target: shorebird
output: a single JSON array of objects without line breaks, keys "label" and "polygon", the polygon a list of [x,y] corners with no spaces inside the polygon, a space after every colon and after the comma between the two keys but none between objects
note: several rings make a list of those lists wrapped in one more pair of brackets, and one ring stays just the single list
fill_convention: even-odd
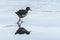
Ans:
[{"label": "shorebird", "polygon": [[25,11],[24,9],[21,9],[15,13],[18,15],[19,19],[17,23],[18,24],[19,24],[20,20],[21,22],[22,23],[24,22],[20,19],[23,18],[26,16],[27,16],[29,10],[31,10],[30,7],[26,7]]}]

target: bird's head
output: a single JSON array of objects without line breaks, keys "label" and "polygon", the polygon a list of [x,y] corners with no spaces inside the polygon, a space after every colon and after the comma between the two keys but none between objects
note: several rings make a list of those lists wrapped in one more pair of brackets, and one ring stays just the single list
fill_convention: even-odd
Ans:
[{"label": "bird's head", "polygon": [[26,7],[27,12],[28,11],[31,10],[30,7]]}]

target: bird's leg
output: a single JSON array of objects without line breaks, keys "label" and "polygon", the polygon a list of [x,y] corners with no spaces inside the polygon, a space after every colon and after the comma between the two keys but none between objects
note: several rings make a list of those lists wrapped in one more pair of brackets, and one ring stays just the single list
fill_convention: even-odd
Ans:
[{"label": "bird's leg", "polygon": [[22,26],[20,25],[24,22],[23,21],[22,22],[20,17],[17,23],[20,28]]},{"label": "bird's leg", "polygon": [[21,27],[21,18],[20,20],[19,27]]},{"label": "bird's leg", "polygon": [[22,22],[20,18],[20,27],[21,25],[23,22],[23,20]]},{"label": "bird's leg", "polygon": [[22,20],[21,19],[20,17],[17,23],[20,28],[21,24],[22,23],[18,23]]},{"label": "bird's leg", "polygon": [[17,22],[17,24],[19,24],[20,18],[19,19]]}]

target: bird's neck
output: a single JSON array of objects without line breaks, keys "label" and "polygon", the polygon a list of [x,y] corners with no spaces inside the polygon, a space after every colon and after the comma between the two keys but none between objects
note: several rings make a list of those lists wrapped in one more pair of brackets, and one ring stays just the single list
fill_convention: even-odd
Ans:
[{"label": "bird's neck", "polygon": [[26,9],[27,13],[29,10]]}]

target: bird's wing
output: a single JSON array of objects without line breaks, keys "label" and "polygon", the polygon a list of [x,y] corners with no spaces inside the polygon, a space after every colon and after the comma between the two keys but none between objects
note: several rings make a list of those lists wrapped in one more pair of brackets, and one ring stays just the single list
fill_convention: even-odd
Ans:
[{"label": "bird's wing", "polygon": [[23,13],[25,11],[22,9],[16,12],[17,13]]}]

